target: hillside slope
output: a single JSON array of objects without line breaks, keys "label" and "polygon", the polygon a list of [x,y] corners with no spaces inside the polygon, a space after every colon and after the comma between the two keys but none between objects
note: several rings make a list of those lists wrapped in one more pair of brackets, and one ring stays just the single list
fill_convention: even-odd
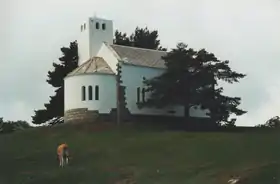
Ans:
[{"label": "hillside slope", "polygon": [[[96,132],[93,127],[81,127],[66,125],[61,125],[57,127],[42,127],[7,135],[0,135],[0,184],[64,184],[119,184],[123,183],[152,184],[158,183],[163,184],[224,184],[235,175],[241,177],[241,183],[265,184],[280,183],[280,134],[276,132],[236,133],[198,133],[176,132],[160,132],[125,130],[111,130],[100,132]],[[59,169],[56,157],[56,146],[62,142],[67,142],[71,148],[72,158],[68,167]]]}]

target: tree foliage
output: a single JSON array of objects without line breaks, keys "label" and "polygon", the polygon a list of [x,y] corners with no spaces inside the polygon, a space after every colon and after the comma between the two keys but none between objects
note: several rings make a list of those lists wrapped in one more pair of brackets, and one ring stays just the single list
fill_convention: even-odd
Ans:
[{"label": "tree foliage", "polygon": [[155,30],[150,31],[147,27],[143,28],[136,27],[135,31],[129,36],[125,33],[119,32],[117,29],[115,32],[114,44],[126,46],[130,46],[134,47],[150,49],[167,51],[166,50],[166,49],[161,46],[160,45],[160,41],[158,38],[158,32],[159,31]]},{"label": "tree foliage", "polygon": [[279,128],[280,126],[280,118],[279,116],[275,116],[271,118],[265,122],[266,123],[262,125],[258,125],[255,127],[268,128]]},{"label": "tree foliage", "polygon": [[15,131],[22,130],[29,128],[31,128],[31,126],[25,121],[20,120],[16,121],[4,121],[3,118],[0,118],[0,134],[9,133],[11,133]]},{"label": "tree foliage", "polygon": [[64,77],[73,70],[78,67],[78,46],[76,41],[72,42],[71,41],[69,47],[63,47],[60,49],[62,53],[62,55],[59,59],[60,63],[59,64],[55,63],[53,63],[54,70],[48,72],[48,79],[46,80],[48,84],[49,84],[55,88],[55,94],[52,96],[50,96],[50,100],[48,103],[44,104],[45,108],[46,109],[43,109],[35,110],[35,114],[32,118],[32,123],[36,124],[40,124],[43,123],[48,120],[55,117],[62,117],[64,114]]},{"label": "tree foliage", "polygon": [[185,107],[185,116],[187,120],[189,117],[189,108],[199,106],[205,109],[209,109],[212,120],[218,123],[222,122],[226,122],[233,125],[236,119],[229,119],[230,115],[233,114],[239,116],[247,112],[238,108],[241,100],[239,97],[230,97],[223,94],[223,88],[218,86],[218,81],[221,80],[230,83],[239,82],[239,80],[245,77],[245,75],[231,70],[229,66],[229,61],[224,61],[220,60],[212,53],[210,53],[203,49],[196,51],[183,43],[179,43],[176,48],[167,53],[168,54],[162,58],[165,62],[166,68],[165,72],[161,75],[151,79],[145,80],[144,83],[146,86],[146,91],[149,95],[148,99],[140,104],[140,106],[146,106],[162,108],[171,105],[181,105]]}]

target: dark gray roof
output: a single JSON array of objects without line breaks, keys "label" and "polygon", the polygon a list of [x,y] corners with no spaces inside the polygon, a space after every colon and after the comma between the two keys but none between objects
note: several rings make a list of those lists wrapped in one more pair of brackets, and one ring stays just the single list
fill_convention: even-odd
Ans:
[{"label": "dark gray roof", "polygon": [[133,47],[123,46],[113,44],[113,45],[108,46],[111,47],[113,49],[120,59],[121,60],[125,63],[131,64],[133,65],[149,67],[158,68],[165,68],[164,59],[163,61],[162,56],[164,56],[168,53],[164,51],[153,50],[151,49],[146,49]]},{"label": "dark gray roof", "polygon": [[78,75],[83,74],[97,73],[110,74],[114,74],[114,73],[107,63],[103,58],[99,57],[93,57],[81,65],[77,68],[67,75],[67,77],[70,76]]}]

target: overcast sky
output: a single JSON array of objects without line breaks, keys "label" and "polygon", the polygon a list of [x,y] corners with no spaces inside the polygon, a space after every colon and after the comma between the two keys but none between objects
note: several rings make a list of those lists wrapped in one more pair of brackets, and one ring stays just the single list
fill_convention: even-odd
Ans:
[{"label": "overcast sky", "polygon": [[229,60],[233,69],[246,73],[248,76],[238,84],[225,88],[228,94],[242,97],[242,108],[250,112],[238,119],[237,125],[253,125],[263,123],[269,118],[276,115],[280,115],[280,57],[280,0],[274,0],[140,0],[121,0],[115,1],[109,0],[0,0],[0,7],[0,63],[0,115],[6,120],[16,120],[20,119],[30,121],[35,109],[42,108],[44,103],[48,102],[49,96],[53,94],[53,89],[46,83],[47,73],[52,67],[52,63],[61,55],[60,50],[61,46],[68,46],[70,41],[75,40],[80,28],[80,24],[88,17],[93,15],[114,20],[114,29],[130,33],[138,26],[142,27],[147,26],[151,29],[157,29],[163,46],[171,48],[181,41],[196,49],[205,48],[209,51],[214,53],[223,60]]}]

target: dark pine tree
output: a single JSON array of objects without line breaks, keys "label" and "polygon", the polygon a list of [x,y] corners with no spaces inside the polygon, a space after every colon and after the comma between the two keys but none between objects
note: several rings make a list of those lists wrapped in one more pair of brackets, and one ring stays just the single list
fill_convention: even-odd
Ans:
[{"label": "dark pine tree", "polygon": [[212,53],[207,52],[205,49],[202,49],[197,52],[196,59],[197,60],[203,63],[202,68],[200,71],[201,80],[205,82],[204,84],[212,86],[212,88],[201,88],[204,89],[200,91],[200,95],[198,104],[205,108],[210,109],[210,114],[209,114],[213,121],[220,125],[224,122],[226,127],[231,127],[235,126],[236,117],[230,119],[230,115],[235,114],[236,116],[240,116],[248,112],[237,107],[241,104],[241,97],[233,97],[227,96],[223,94],[223,87],[218,86],[218,81],[220,80],[232,84],[237,82],[241,79],[245,77],[246,75],[232,70],[229,65],[229,61],[227,60],[224,61],[218,60],[216,56]]},{"label": "dark pine tree", "polygon": [[48,77],[47,82],[48,83],[55,88],[55,95],[50,97],[50,102],[45,104],[45,109],[35,110],[35,114],[32,118],[32,123],[37,124],[43,123],[44,122],[54,117],[62,117],[64,114],[64,77],[78,67],[78,46],[76,41],[72,42],[71,42],[69,47],[63,47],[60,49],[62,53],[62,57],[59,58],[60,64],[54,63],[53,62],[54,69],[53,71],[49,71],[48,73]]},{"label": "dark pine tree", "polygon": [[188,122],[190,117],[189,110],[191,107],[200,105],[203,108],[207,108],[211,111],[210,115],[213,120],[218,123],[222,121],[231,123],[235,120],[228,120],[230,114],[242,115],[246,112],[238,108],[241,99],[237,97],[230,97],[222,95],[223,89],[221,88],[216,88],[218,84],[218,80],[222,80],[230,83],[237,82],[246,75],[232,71],[228,65],[229,61],[221,61],[216,58],[214,54],[208,52],[204,49],[197,51],[187,47],[184,43],[179,43],[176,48],[169,52],[163,57],[167,70],[160,76],[144,81],[146,85],[146,90],[150,95],[146,101],[140,104],[140,106],[148,106],[161,108],[170,105],[183,105],[185,108],[185,117]]},{"label": "dark pine tree", "polygon": [[126,46],[130,46],[132,45],[130,40],[126,33],[119,32],[117,29],[115,32],[114,44]]},{"label": "dark pine tree", "polygon": [[115,35],[114,44],[126,46],[130,46],[134,47],[151,49],[158,50],[166,51],[166,49],[161,46],[160,45],[160,41],[158,38],[158,31],[156,30],[150,31],[147,27],[143,28],[136,27],[135,31],[129,36],[128,37],[126,33],[118,32],[120,31],[116,30]]}]

